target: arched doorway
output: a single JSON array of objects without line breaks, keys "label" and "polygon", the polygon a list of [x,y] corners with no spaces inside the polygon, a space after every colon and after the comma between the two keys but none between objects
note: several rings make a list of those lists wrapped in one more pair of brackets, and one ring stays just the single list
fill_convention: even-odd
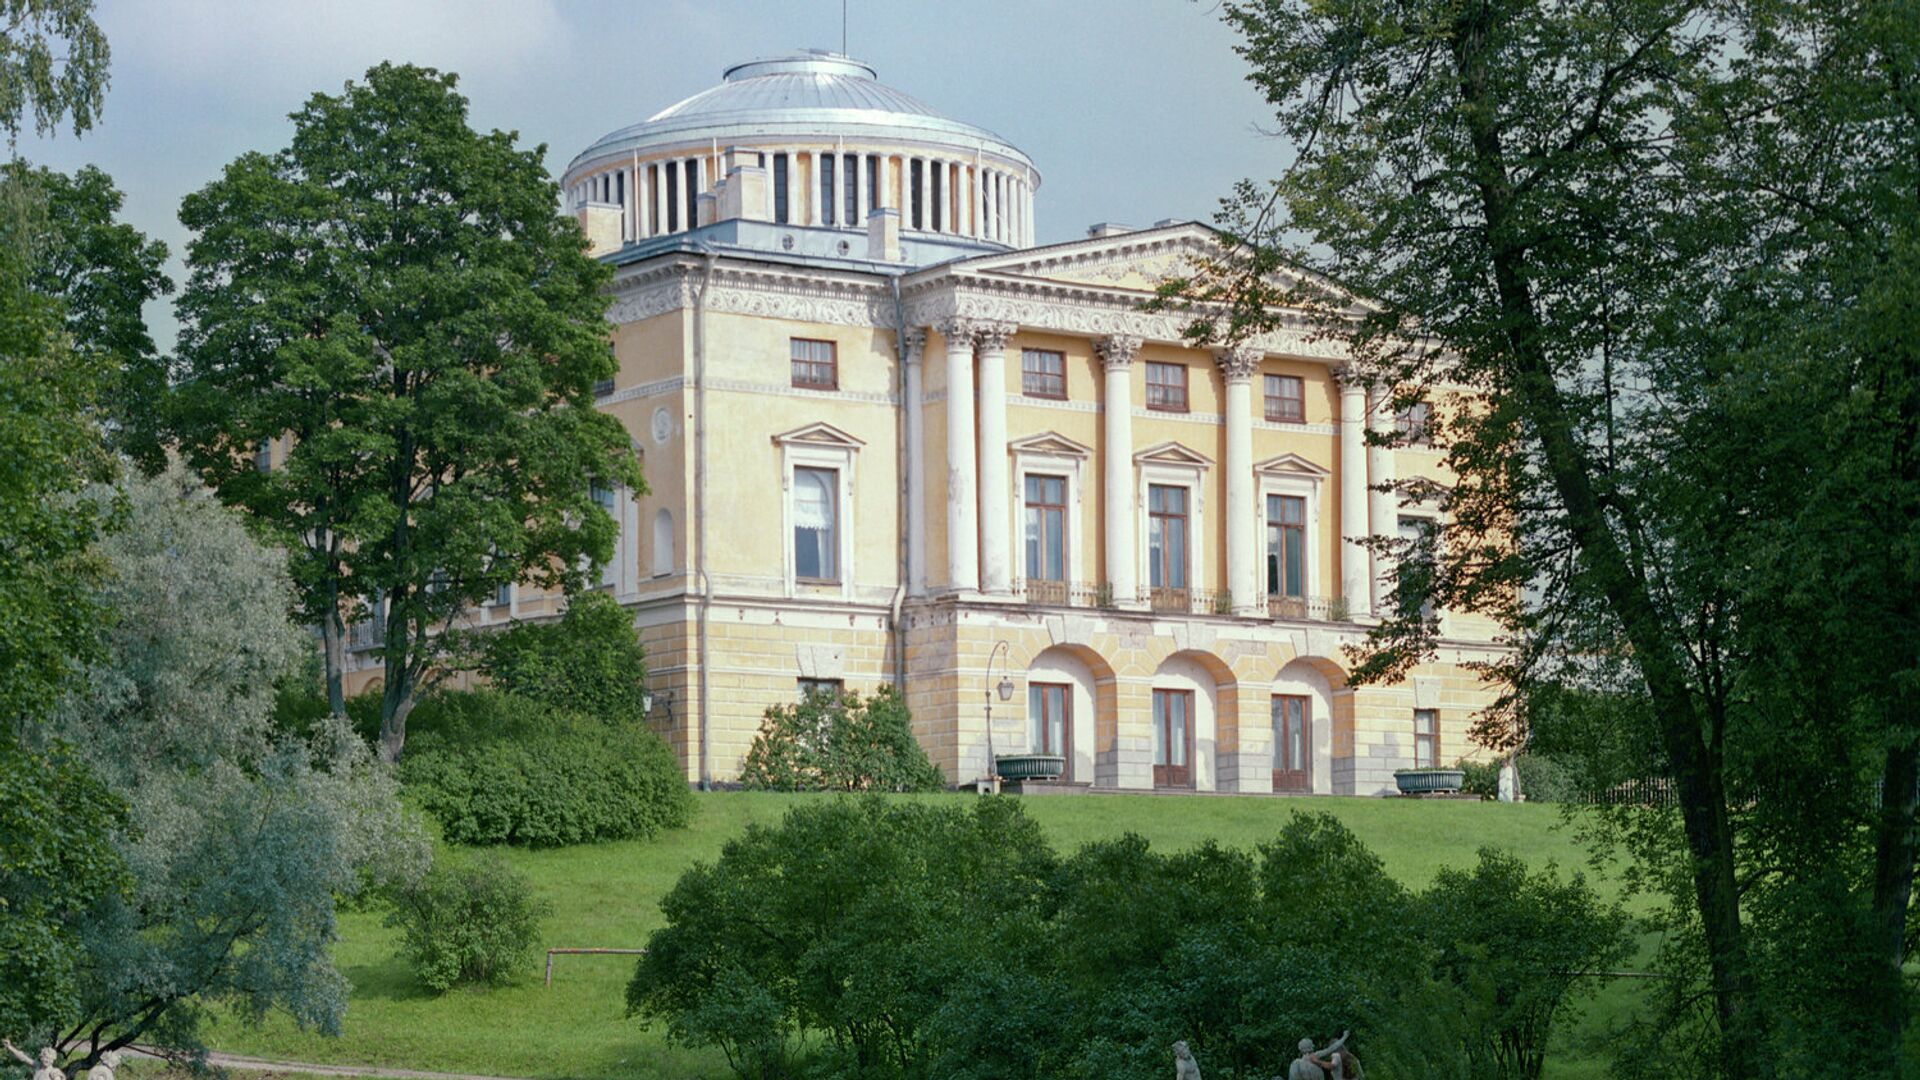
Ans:
[{"label": "arched doorway", "polygon": [[1332,682],[1316,660],[1298,659],[1281,668],[1271,687],[1270,714],[1272,725],[1272,782],[1274,792],[1331,794],[1334,703]]},{"label": "arched doorway", "polygon": [[1035,656],[1027,668],[1027,752],[1057,754],[1066,757],[1067,769],[1062,779],[1069,782],[1090,783],[1095,778],[1096,728],[1098,717],[1099,681],[1092,666],[1079,648],[1054,645]]},{"label": "arched doorway", "polygon": [[1204,653],[1184,652],[1169,656],[1159,664],[1151,683],[1153,787],[1163,789],[1212,791],[1218,788],[1219,719],[1232,702],[1223,702],[1222,678],[1212,668],[1220,665],[1218,659]]}]

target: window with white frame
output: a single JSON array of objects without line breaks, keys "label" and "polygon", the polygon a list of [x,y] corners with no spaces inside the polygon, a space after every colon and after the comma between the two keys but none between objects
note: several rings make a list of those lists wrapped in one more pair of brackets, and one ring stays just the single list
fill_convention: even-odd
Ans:
[{"label": "window with white frame", "polygon": [[798,579],[809,582],[835,582],[839,580],[838,554],[839,540],[838,501],[839,473],[831,469],[799,467],[794,469],[792,506],[794,571]]}]

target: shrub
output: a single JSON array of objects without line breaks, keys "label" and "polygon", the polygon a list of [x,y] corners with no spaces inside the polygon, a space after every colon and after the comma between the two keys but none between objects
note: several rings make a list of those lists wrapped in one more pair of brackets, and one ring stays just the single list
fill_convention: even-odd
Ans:
[{"label": "shrub", "polygon": [[659,736],[635,724],[606,722],[562,712],[540,703],[485,690],[439,693],[415,711],[420,719],[399,772],[414,802],[440,823],[446,841],[459,844],[513,844],[546,847],[615,839],[643,838],[688,822],[692,799],[674,755]]},{"label": "shrub", "polygon": [[647,719],[642,701],[646,679],[644,651],[636,635],[631,615],[611,596],[597,591],[573,595],[562,618],[554,622],[518,624],[486,638],[476,667],[495,689],[572,712],[613,722],[642,723]]},{"label": "shrub", "polygon": [[1438,974],[1466,995],[1467,1047],[1476,1074],[1511,1080],[1537,1080],[1543,1069],[1550,1034],[1580,982],[1576,973],[1613,967],[1631,953],[1626,916],[1617,906],[1605,906],[1579,875],[1563,883],[1551,868],[1532,875],[1517,856],[1484,848],[1472,872],[1444,867],[1420,901],[1421,915],[1415,921],[1434,947]]},{"label": "shrub", "polygon": [[387,925],[403,929],[402,952],[423,984],[440,994],[460,984],[498,984],[509,980],[531,955],[538,938],[540,921],[550,912],[548,906],[534,897],[528,880],[511,869],[495,854],[454,866],[440,860],[415,884],[394,889]]},{"label": "shrub", "polygon": [[[1522,753],[1515,758],[1522,796],[1529,802],[1561,802],[1576,798],[1575,777],[1551,758],[1537,753]],[[1457,764],[1464,774],[1463,793],[1477,795],[1489,799],[1497,798],[1500,761],[1462,761]]]},{"label": "shrub", "polygon": [[931,763],[912,733],[910,713],[896,689],[885,685],[867,699],[852,691],[839,695],[811,693],[798,704],[770,706],[744,760],[740,783],[748,789],[786,791],[820,790],[918,792],[939,791],[946,785],[941,771]]}]

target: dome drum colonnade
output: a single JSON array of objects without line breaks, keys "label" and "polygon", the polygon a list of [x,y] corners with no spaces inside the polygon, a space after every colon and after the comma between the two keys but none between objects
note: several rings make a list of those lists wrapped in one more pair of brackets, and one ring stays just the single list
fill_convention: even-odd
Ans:
[{"label": "dome drum colonnade", "polygon": [[727,69],[722,84],[602,138],[575,158],[562,177],[569,213],[608,210],[617,213],[619,243],[631,243],[736,217],[800,226],[864,229],[875,211],[894,210],[903,230],[973,240],[985,247],[1020,247],[1033,243],[1033,197],[1040,175],[1026,155],[987,130],[946,118],[912,97],[877,82],[874,68],[844,57],[816,52],[743,63]]}]

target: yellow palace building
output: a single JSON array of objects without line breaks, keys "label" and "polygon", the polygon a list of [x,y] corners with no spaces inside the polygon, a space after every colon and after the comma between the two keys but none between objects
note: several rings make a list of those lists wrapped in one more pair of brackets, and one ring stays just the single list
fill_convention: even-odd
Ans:
[{"label": "yellow palace building", "polygon": [[[1057,755],[1067,784],[1113,789],[1372,794],[1394,790],[1393,770],[1468,757],[1467,723],[1496,693],[1461,665],[1496,655],[1490,624],[1440,611],[1441,656],[1396,686],[1349,687],[1342,647],[1364,636],[1389,574],[1358,542],[1426,527],[1438,512],[1369,489],[1401,475],[1442,475],[1436,452],[1366,445],[1362,426],[1396,423],[1379,393],[1345,379],[1338,343],[1279,334],[1221,353],[1183,346],[1180,317],[1140,310],[1156,283],[1212,249],[1213,233],[1197,223],[1093,227],[1082,241],[1034,246],[1038,169],[1020,149],[881,83],[872,67],[841,55],[810,52],[738,64],[716,86],[602,138],[577,156],[561,179],[567,205],[615,273],[610,312],[619,370],[596,401],[630,430],[651,491],[600,493],[622,527],[603,585],[630,609],[648,651],[657,715],[692,781],[732,781],[766,708],[815,687],[903,687],[918,738],[952,782],[971,784],[1007,755]],[[553,598],[505,589],[478,623],[552,615]]]}]

